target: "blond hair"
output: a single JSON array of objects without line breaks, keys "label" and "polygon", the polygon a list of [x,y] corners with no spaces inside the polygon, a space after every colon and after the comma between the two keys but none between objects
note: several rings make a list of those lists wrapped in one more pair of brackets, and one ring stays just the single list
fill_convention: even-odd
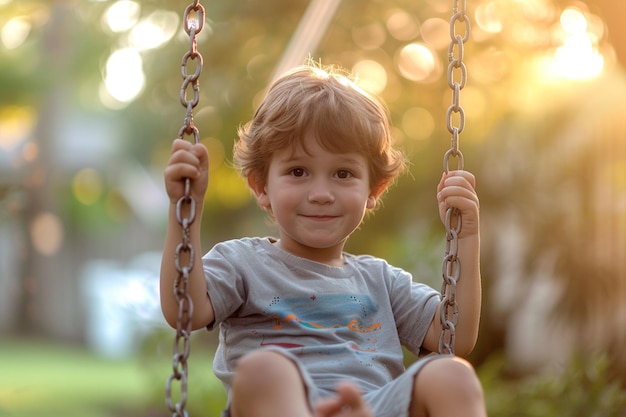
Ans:
[{"label": "blond hair", "polygon": [[294,148],[302,145],[306,151],[305,138],[314,137],[323,148],[336,153],[356,152],[365,156],[368,162],[371,190],[384,187],[393,181],[406,167],[405,155],[393,146],[386,107],[378,100],[363,90],[341,69],[310,64],[297,67],[277,79],[270,87],[264,99],[250,121],[238,130],[239,139],[234,145],[234,164],[244,178],[252,177],[258,182],[266,181],[271,156],[276,150]]}]

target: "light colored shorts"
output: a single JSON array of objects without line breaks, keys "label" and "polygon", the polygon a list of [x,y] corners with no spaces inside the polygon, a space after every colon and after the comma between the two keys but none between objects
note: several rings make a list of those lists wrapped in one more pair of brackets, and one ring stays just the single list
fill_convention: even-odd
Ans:
[{"label": "light colored shorts", "polygon": [[[409,408],[412,398],[413,386],[415,377],[425,364],[442,356],[433,354],[419,359],[397,378],[378,389],[364,393],[363,396],[366,402],[371,408],[375,417],[408,417],[409,413]],[[301,364],[297,357],[286,350],[276,347],[269,347],[264,349],[275,351],[289,358],[296,366],[300,373],[305,386],[310,409],[313,410],[316,403],[321,399],[334,395],[334,392],[318,388],[308,372]],[[222,417],[230,417],[229,407],[223,413]]]}]

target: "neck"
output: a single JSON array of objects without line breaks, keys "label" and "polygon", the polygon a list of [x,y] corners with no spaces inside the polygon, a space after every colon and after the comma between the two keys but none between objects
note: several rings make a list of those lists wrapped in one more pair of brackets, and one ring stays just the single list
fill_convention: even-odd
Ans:
[{"label": "neck", "polygon": [[285,245],[283,240],[276,240],[275,245],[285,251],[302,258],[334,267],[340,267],[344,265],[343,249],[343,245],[330,248],[310,248],[299,245]]}]

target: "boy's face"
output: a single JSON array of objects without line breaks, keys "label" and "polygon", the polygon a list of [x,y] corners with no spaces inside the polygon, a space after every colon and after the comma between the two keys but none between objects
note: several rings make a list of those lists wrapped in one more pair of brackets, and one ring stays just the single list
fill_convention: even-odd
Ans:
[{"label": "boy's face", "polygon": [[259,205],[271,210],[279,229],[279,246],[290,253],[319,262],[337,264],[342,262],[341,255],[346,239],[360,224],[367,209],[374,209],[378,195],[370,188],[369,172],[366,157],[357,153],[334,153],[325,149],[313,138],[307,138],[307,153],[301,145],[294,152],[290,149],[284,149],[274,152],[270,162],[266,183],[255,184],[251,179],[250,185],[255,193]]}]

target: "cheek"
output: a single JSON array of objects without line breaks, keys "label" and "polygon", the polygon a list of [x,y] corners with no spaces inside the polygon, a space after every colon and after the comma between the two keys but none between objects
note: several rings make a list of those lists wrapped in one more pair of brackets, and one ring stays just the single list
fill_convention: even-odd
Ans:
[{"label": "cheek", "polygon": [[267,205],[272,207],[274,211],[284,209],[289,209],[297,204],[298,198],[296,190],[289,191],[284,187],[279,185],[270,190],[266,195]]}]

